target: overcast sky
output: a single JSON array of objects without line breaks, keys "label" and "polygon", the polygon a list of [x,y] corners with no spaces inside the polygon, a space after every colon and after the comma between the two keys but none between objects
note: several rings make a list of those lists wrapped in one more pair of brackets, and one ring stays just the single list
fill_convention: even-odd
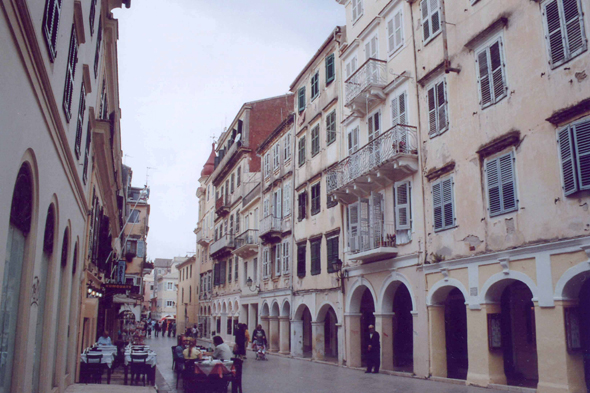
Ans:
[{"label": "overcast sky", "polygon": [[119,21],[118,57],[119,62],[120,104],[122,112],[122,139],[125,164],[133,169],[133,186],[144,186],[148,166],[151,210],[147,251],[148,259],[180,257],[196,250],[195,228],[198,218],[196,191],[201,170],[211,151],[211,143],[233,119],[243,103],[286,93],[290,84],[336,26],[345,24],[344,7],[332,0],[134,0],[130,9],[115,10],[114,15]]}]

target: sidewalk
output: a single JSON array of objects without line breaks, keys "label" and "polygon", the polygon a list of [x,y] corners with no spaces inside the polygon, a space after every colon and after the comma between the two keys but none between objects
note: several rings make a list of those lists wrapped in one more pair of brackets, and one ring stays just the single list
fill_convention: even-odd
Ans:
[{"label": "sidewalk", "polygon": [[65,393],[157,393],[156,389],[152,386],[145,386],[147,387],[139,386],[111,385],[95,384],[75,384],[68,387],[65,391]]}]

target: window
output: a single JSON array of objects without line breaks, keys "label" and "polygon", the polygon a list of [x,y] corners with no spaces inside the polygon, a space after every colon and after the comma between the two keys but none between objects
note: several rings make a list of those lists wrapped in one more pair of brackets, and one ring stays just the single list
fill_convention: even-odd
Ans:
[{"label": "window", "polygon": [[236,255],[234,262],[234,279],[237,284],[238,281],[238,269],[239,261],[238,263],[238,258]]},{"label": "window", "polygon": [[277,170],[279,169],[280,161],[280,142],[277,142],[273,147],[273,170]]},{"label": "window", "polygon": [[329,145],[335,141],[336,139],[336,111],[334,110],[328,114],[326,118],[326,144]]},{"label": "window", "polygon": [[233,194],[235,189],[235,175],[236,174],[232,173],[230,179],[231,179],[230,182],[231,186],[230,187],[230,193]]},{"label": "window", "polygon": [[311,187],[311,215],[314,215],[319,213],[321,208],[321,201],[320,182],[317,183]]},{"label": "window", "polygon": [[43,32],[47,46],[49,51],[50,59],[53,62],[57,54],[56,50],[57,36],[61,11],[61,6],[62,0],[47,0],[46,2],[43,20]]},{"label": "window", "polygon": [[94,31],[94,24],[95,20],[96,8],[97,0],[91,0],[90,10],[89,15],[89,23],[91,36],[93,35]]},{"label": "window", "polygon": [[63,103],[63,107],[66,117],[66,121],[69,121],[71,117],[71,111],[72,97],[74,85],[76,66],[78,59],[78,43],[74,24],[72,24],[67,65],[64,90]]},{"label": "window", "polygon": [[334,54],[331,54],[326,57],[325,63],[326,71],[326,86],[330,84],[335,78],[335,64],[334,60],[335,56]]},{"label": "window", "polygon": [[98,74],[99,61],[100,57],[100,52],[102,37],[102,18],[100,17],[99,19],[98,32],[95,51],[94,67],[94,71],[95,79],[97,78]]},{"label": "window", "polygon": [[225,283],[227,267],[227,261],[222,261],[220,264],[220,285],[224,285]]},{"label": "window", "polygon": [[230,283],[232,282],[232,261],[230,258],[227,268],[227,282]]},{"label": "window", "polygon": [[184,303],[184,288],[182,288],[181,293],[181,303]]},{"label": "window", "polygon": [[371,141],[376,138],[380,135],[381,127],[380,129],[381,121],[381,114],[380,110],[379,110],[369,117],[368,122],[368,133],[369,141]]},{"label": "window", "polygon": [[271,172],[270,167],[270,152],[268,153],[266,153],[264,157],[264,170],[265,178],[267,178],[269,177]]},{"label": "window", "polygon": [[274,246],[275,261],[275,277],[277,277],[281,275],[281,269],[282,249],[282,245],[283,244],[279,243]]},{"label": "window", "polygon": [[407,94],[405,91],[399,95],[394,97],[391,102],[391,107],[392,125],[394,126],[400,124],[404,125],[408,124],[407,117],[407,110],[406,106],[407,98]]},{"label": "window", "polygon": [[173,290],[173,284],[174,286],[173,282],[167,282],[166,284],[167,288],[165,289],[169,290]]},{"label": "window", "polygon": [[393,53],[403,46],[404,42],[403,23],[403,16],[402,11],[403,10],[399,9],[392,18],[387,21],[388,48],[388,52],[391,54]]},{"label": "window", "polygon": [[133,209],[130,215],[129,222],[132,223],[139,223],[140,210]]},{"label": "window", "polygon": [[152,283],[150,286],[150,290],[153,291],[154,290],[154,286]]},{"label": "window", "polygon": [[284,143],[284,160],[286,164],[290,159],[291,157],[291,134],[286,134],[288,135],[285,135],[283,143]]},{"label": "window", "polygon": [[550,0],[543,3],[543,10],[545,30],[550,68],[555,68],[568,61],[587,50],[587,41],[583,21],[583,14],[580,0]]},{"label": "window", "polygon": [[429,136],[433,137],[441,134],[448,129],[447,114],[446,82],[443,80],[436,83],[429,88],[427,95],[429,115]]},{"label": "window", "polygon": [[125,254],[134,257],[137,255],[137,241],[135,240],[127,240],[125,246]]},{"label": "window", "polygon": [[306,102],[305,98],[305,86],[302,87],[298,89],[298,111],[301,112],[305,109]]},{"label": "window", "polygon": [[282,218],[282,189],[278,187],[273,194],[273,199],[272,203],[273,207],[273,212],[272,212],[274,217],[280,219]]},{"label": "window", "polygon": [[441,30],[441,26],[440,7],[439,0],[421,0],[420,7],[421,5],[422,24],[423,36],[423,40],[424,44],[425,44],[434,38]]},{"label": "window", "polygon": [[311,263],[311,272],[310,270],[311,275],[317,275],[321,273],[321,238],[310,241]]},{"label": "window", "polygon": [[192,269],[193,271],[192,267],[194,266],[190,265],[189,272],[189,277],[192,278]]},{"label": "window", "polygon": [[305,162],[306,156],[305,147],[305,136],[303,136],[299,139],[298,144],[298,165],[301,166],[306,163]]},{"label": "window", "polygon": [[503,46],[501,38],[498,38],[489,45],[476,52],[476,63],[478,70],[478,81],[480,104],[482,109],[494,104],[499,101],[507,95],[507,90],[503,57]]},{"label": "window", "polygon": [[316,71],[314,75],[312,76],[311,81],[311,101],[313,101],[319,94],[319,71]]},{"label": "window", "polygon": [[298,221],[300,221],[306,218],[306,210],[307,198],[307,194],[305,191],[299,194],[298,195]]},{"label": "window", "polygon": [[359,128],[358,126],[348,131],[348,151],[349,155],[351,155],[358,150],[359,146]]},{"label": "window", "polygon": [[[328,209],[333,207],[337,205],[338,203],[338,201],[331,195],[327,194],[327,201],[326,205]],[[326,189],[327,191],[327,186]]]},{"label": "window", "polygon": [[291,183],[287,183],[283,185],[283,214],[285,218],[291,214],[291,196],[292,192],[291,190],[292,186]]},{"label": "window", "polygon": [[454,186],[453,178],[449,177],[438,181],[432,185],[433,210],[434,212],[434,227],[435,231],[438,231],[454,227],[455,225],[455,214],[453,190]]},{"label": "window", "polygon": [[352,0],[352,19],[353,23],[357,21],[363,14],[363,0]]},{"label": "window", "polygon": [[135,255],[139,258],[144,258],[145,252],[145,242],[142,240],[138,240],[137,243],[137,255]]},{"label": "window", "polygon": [[262,260],[263,267],[262,265],[263,271],[263,279],[265,279],[269,278],[270,274],[270,249],[268,248],[264,248],[263,253],[263,262]]},{"label": "window", "polygon": [[107,80],[103,79],[102,86],[101,98],[99,110],[99,119],[106,120],[107,120],[108,116],[108,98],[106,88],[106,81]]},{"label": "window", "polygon": [[358,60],[356,54],[355,56],[351,58],[351,60],[347,62],[345,67],[346,69],[346,77],[347,79],[353,75],[357,69],[357,64]]},{"label": "window", "polygon": [[318,154],[320,149],[320,136],[319,138],[320,131],[320,127],[318,123],[311,131],[311,153],[312,157]]},{"label": "window", "polygon": [[395,230],[406,230],[411,229],[411,186],[409,181],[395,183],[394,187],[395,199]]},{"label": "window", "polygon": [[516,192],[514,168],[514,154],[511,152],[493,159],[487,160],[485,168],[487,182],[488,202],[488,208],[491,217],[499,215],[516,210],[518,202]]},{"label": "window", "polygon": [[297,245],[297,273],[298,277],[305,277],[306,275],[306,245],[305,243],[301,243]]},{"label": "window", "polygon": [[333,268],[333,264],[339,257],[339,240],[338,236],[334,236],[327,239],[327,272],[330,273],[336,272]]},{"label": "window", "polygon": [[92,132],[90,120],[88,123],[87,130],[85,147],[84,162],[82,180],[83,178],[83,183],[86,184],[87,180],[89,161],[89,155],[91,140],[91,136]]},{"label": "window", "polygon": [[590,119],[588,117],[569,125],[558,132],[558,142],[560,153],[564,194],[568,196],[582,190],[590,190]]},{"label": "window", "polygon": [[75,145],[75,149],[76,158],[79,159],[81,154],[81,144],[83,129],[83,125],[85,113],[86,106],[85,99],[86,92],[85,91],[85,86],[83,82],[81,87],[78,113],[76,131]]},{"label": "window", "polygon": [[169,308],[174,307],[174,301],[168,300],[166,302],[166,307],[168,307]]},{"label": "window", "polygon": [[270,215],[270,197],[268,196],[264,198],[263,205],[263,217],[268,217],[266,216]]},{"label": "window", "polygon": [[246,284],[247,278],[249,277],[248,274],[248,263],[246,262],[244,262],[244,271],[243,282],[243,286],[247,285]]},{"label": "window", "polygon": [[253,280],[255,283],[258,282],[258,275],[257,277],[258,271],[257,269],[258,265],[258,258],[254,258],[253,261]]},{"label": "window", "polygon": [[240,234],[240,221],[241,219],[240,210],[238,209],[235,215],[235,234]]},{"label": "window", "polygon": [[286,241],[282,243],[283,255],[283,262],[282,269],[284,274],[285,274],[289,273],[290,265],[290,241]]},{"label": "window", "polygon": [[239,187],[241,183],[241,167],[239,167],[237,168],[236,179],[236,187]]},{"label": "window", "polygon": [[370,58],[377,59],[379,58],[378,47],[378,35],[374,35],[369,41],[365,43],[365,53],[366,59],[364,60],[369,60]]}]

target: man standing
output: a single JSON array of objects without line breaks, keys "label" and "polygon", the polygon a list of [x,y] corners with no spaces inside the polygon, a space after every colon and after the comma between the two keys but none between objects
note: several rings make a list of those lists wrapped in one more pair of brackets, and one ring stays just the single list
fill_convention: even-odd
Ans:
[{"label": "man standing", "polygon": [[365,373],[379,373],[380,363],[380,338],[379,333],[376,332],[373,325],[368,325],[369,332],[367,342],[368,343],[367,350],[367,369]]}]

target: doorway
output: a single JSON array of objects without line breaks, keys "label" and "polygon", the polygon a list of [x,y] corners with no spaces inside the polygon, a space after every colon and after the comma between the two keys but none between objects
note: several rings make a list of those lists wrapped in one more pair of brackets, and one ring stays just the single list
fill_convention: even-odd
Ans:
[{"label": "doorway", "polygon": [[405,285],[400,284],[396,290],[393,302],[393,313],[394,313],[392,326],[393,340],[393,364],[395,370],[400,371],[413,372],[413,318],[411,312],[413,307],[410,293]]},{"label": "doorway", "polygon": [[375,317],[374,315],[375,309],[373,297],[369,289],[366,287],[361,298],[360,310],[361,316],[361,335],[360,339],[361,345],[361,356],[362,366],[366,368],[367,342],[369,333],[368,326],[371,325],[375,326]]},{"label": "doorway", "polygon": [[447,362],[447,378],[466,380],[467,377],[468,365],[467,328],[467,318],[465,302],[465,298],[459,289],[455,288],[449,292],[445,302],[445,331]]}]

